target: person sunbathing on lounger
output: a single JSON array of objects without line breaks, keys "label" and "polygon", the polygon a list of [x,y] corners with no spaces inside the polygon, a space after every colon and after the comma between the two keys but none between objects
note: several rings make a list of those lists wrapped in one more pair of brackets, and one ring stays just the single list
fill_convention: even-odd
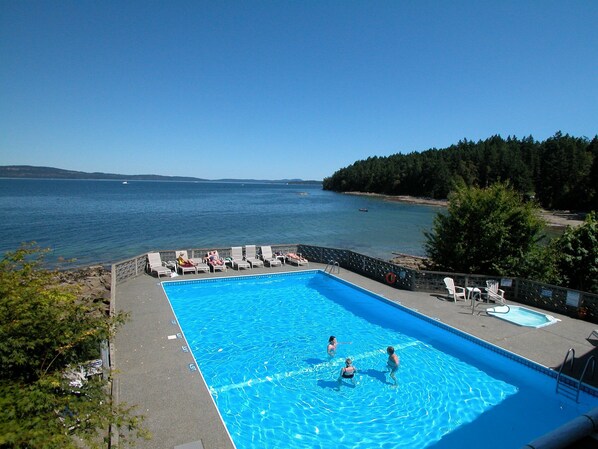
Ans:
[{"label": "person sunbathing on lounger", "polygon": [[179,255],[179,257],[177,259],[178,264],[183,267],[191,267],[196,265],[193,261],[189,259],[185,259],[182,255]]},{"label": "person sunbathing on lounger", "polygon": [[218,252],[216,250],[208,252],[208,258],[209,262],[213,265],[224,265],[224,260],[220,258]]},{"label": "person sunbathing on lounger", "polygon": [[290,259],[302,262],[307,262],[307,259],[306,259],[295,253],[290,252],[292,253],[287,253],[286,256],[289,260]]}]

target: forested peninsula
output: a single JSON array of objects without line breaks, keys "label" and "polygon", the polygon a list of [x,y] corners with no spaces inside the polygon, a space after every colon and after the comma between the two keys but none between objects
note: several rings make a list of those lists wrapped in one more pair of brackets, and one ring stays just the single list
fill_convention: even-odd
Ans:
[{"label": "forested peninsula", "polygon": [[341,192],[359,191],[389,195],[405,195],[438,199],[445,199],[456,185],[487,187],[497,182],[509,182],[514,189],[527,196],[536,199],[541,206],[547,209],[586,211],[598,210],[598,135],[591,140],[585,137],[575,137],[559,132],[544,141],[537,141],[531,136],[520,139],[513,137],[502,138],[498,135],[476,142],[465,139],[445,149],[433,148],[420,153],[396,154],[385,157],[371,157],[339,170],[323,180],[323,189]]}]

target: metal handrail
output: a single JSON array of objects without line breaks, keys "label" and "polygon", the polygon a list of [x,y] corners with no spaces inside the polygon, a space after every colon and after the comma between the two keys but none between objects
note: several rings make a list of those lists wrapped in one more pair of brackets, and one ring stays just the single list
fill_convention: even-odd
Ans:
[{"label": "metal handrail", "polygon": [[564,359],[562,364],[559,370],[556,381],[556,392],[558,392],[561,374],[563,369],[567,362],[569,354],[572,354],[571,363],[570,369],[572,370],[573,368],[575,357],[575,352],[574,348],[569,348]]},{"label": "metal handrail", "polygon": [[327,272],[328,272],[329,267],[330,269],[329,273],[332,274],[334,269],[336,268],[336,273],[339,274],[340,272],[340,266],[338,262],[333,260],[330,260],[327,265],[324,271]]},{"label": "metal handrail", "polygon": [[587,361],[585,365],[578,383],[576,399],[576,403],[580,401],[578,400],[581,387],[583,379],[590,362],[592,363],[592,377],[594,376],[595,370],[595,358],[594,356],[590,356]]}]

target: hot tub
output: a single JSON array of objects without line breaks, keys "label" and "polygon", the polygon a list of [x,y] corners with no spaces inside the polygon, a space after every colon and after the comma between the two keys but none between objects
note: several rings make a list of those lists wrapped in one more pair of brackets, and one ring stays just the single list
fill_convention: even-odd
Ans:
[{"label": "hot tub", "polygon": [[538,328],[550,325],[560,321],[560,320],[550,315],[539,312],[520,306],[498,306],[487,309],[487,313],[498,318],[508,321],[521,326]]}]

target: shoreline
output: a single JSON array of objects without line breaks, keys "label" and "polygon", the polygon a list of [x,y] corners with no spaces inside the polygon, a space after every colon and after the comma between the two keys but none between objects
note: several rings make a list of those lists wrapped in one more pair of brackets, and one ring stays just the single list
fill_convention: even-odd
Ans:
[{"label": "shoreline", "polygon": [[[442,200],[427,198],[416,197],[405,195],[390,195],[374,193],[352,191],[350,192],[342,192],[343,194],[359,196],[364,196],[378,198],[386,201],[403,203],[408,204],[422,205],[438,207],[448,207],[448,200]],[[564,228],[568,226],[578,226],[582,224],[585,218],[585,213],[576,213],[568,211],[551,211],[540,208],[540,214],[550,228]]]},{"label": "shoreline", "polygon": [[361,196],[365,196],[377,198],[381,199],[385,201],[398,202],[410,204],[424,205],[446,207],[448,204],[448,200],[439,200],[430,198],[416,197],[405,195],[390,195],[366,192],[350,191],[352,192],[341,192],[347,195]]}]

